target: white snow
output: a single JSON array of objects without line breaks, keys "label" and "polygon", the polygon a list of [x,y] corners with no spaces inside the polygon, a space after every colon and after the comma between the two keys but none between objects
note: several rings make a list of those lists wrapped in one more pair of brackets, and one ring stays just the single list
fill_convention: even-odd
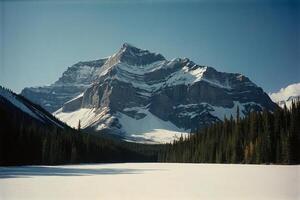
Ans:
[{"label": "white snow", "polygon": [[152,72],[158,69],[159,69],[166,64],[167,61],[157,61],[150,64],[144,65],[135,66],[137,65],[129,65],[126,63],[118,63],[118,68],[126,71],[132,74],[143,75],[147,73]]},{"label": "white snow", "polygon": [[[109,114],[109,109],[105,108],[100,110],[93,108],[84,108],[71,112],[62,112],[62,108],[52,114],[72,127],[77,128],[80,119],[81,124],[81,128],[91,127],[95,127],[95,130],[102,130],[109,127],[117,118],[120,125],[121,125],[121,129],[116,130],[124,133],[128,140],[133,141],[147,143],[168,143],[178,139],[181,135],[185,138],[190,132],[190,130],[177,127],[176,125],[169,121],[165,121],[154,115],[148,110],[147,106],[143,107],[137,107],[125,108],[122,112],[118,112],[115,114]],[[241,103],[237,101],[234,101],[234,105],[230,108],[214,106],[207,103],[200,103],[206,107],[202,112],[208,112],[223,121],[225,115],[229,119],[231,115],[235,118],[236,116],[237,106],[240,110],[240,117],[244,117],[245,106],[251,104],[260,105],[254,102]],[[201,114],[201,113],[194,111],[190,112],[186,111],[182,111],[179,116],[193,118]],[[197,104],[188,104],[184,105],[180,104],[180,105],[175,106],[179,108],[188,108],[197,107]],[[145,114],[143,118],[127,115],[126,113],[131,111],[135,111],[137,115]]]},{"label": "white snow", "polygon": [[119,112],[118,115],[119,121],[122,126],[122,130],[130,136],[134,138],[143,138],[147,140],[150,140],[157,143],[165,143],[173,141],[174,139],[178,139],[181,135],[186,136],[188,135],[190,130],[181,129],[176,126],[172,123],[168,121],[165,121],[157,117],[147,110],[146,108],[135,107],[133,108],[128,108],[123,111],[130,111],[134,110],[139,113],[143,113],[147,115],[144,118],[138,119],[133,118],[125,114]]},{"label": "white snow", "polygon": [[81,128],[85,128],[98,121],[103,115],[103,113],[98,113],[94,112],[97,110],[94,108],[82,108],[73,112],[62,112],[62,109],[60,109],[54,113],[53,113],[57,118],[66,123],[70,126],[77,129],[78,125],[80,119]]},{"label": "white snow", "polygon": [[[69,86],[67,85],[76,86],[88,86],[95,76],[95,73],[97,69],[97,67],[84,65],[82,66],[78,66],[76,65],[69,68],[68,69],[68,70],[63,73],[63,79],[66,81],[62,81],[60,80],[51,85],[54,86]],[[70,81],[71,79],[71,83]]]},{"label": "white snow", "polygon": [[100,109],[92,108],[82,108],[72,112],[64,112],[63,113],[62,108],[53,113],[53,115],[70,126],[74,128],[78,128],[79,119],[80,121],[81,128],[91,127],[94,126],[96,130],[100,130],[108,127],[115,117],[109,114],[109,108],[105,107],[104,107]]},{"label": "white snow", "polygon": [[287,101],[289,97],[294,96],[300,96],[300,83],[295,83],[290,85],[285,88],[281,88],[278,92],[272,93],[269,94],[269,95],[274,102]]},{"label": "white snow", "polygon": [[213,108],[213,111],[210,112],[211,114],[217,117],[221,120],[224,120],[224,116],[226,116],[227,119],[229,119],[231,115],[234,118],[236,118],[237,112],[237,107],[239,107],[239,113],[241,118],[245,117],[245,114],[242,112],[245,110],[245,106],[248,105],[256,105],[262,108],[263,107],[259,104],[254,102],[241,103],[237,101],[234,101],[234,106],[230,108],[214,106],[210,106]]},{"label": "white snow", "polygon": [[179,70],[172,74],[168,80],[166,81],[167,85],[173,85],[186,84],[186,85],[194,83],[199,81],[202,80],[203,73],[205,72],[207,68],[205,67],[199,67],[195,69],[190,69],[189,67],[185,66],[183,68]]},{"label": "white snow", "polygon": [[131,83],[134,87],[142,89],[148,91],[156,91],[165,86],[184,85],[189,85],[200,81],[204,81],[209,83],[212,85],[223,88],[230,89],[232,88],[228,84],[226,85],[220,83],[216,80],[210,80],[203,77],[204,73],[207,69],[207,67],[194,66],[194,68],[189,68],[191,67],[186,66],[176,71],[167,77],[166,80],[163,80],[158,83],[153,84],[149,84],[145,83],[143,76],[147,73],[155,71],[161,69],[162,67],[169,68],[174,67],[172,61],[170,63],[166,63],[166,61],[159,61],[149,65],[139,66],[132,66],[122,63],[115,64],[120,72],[114,77],[122,81]]},{"label": "white snow", "polygon": [[277,102],[277,103],[280,107],[284,108],[285,104],[287,108],[291,108],[292,107],[292,103],[300,100],[300,95],[298,96],[292,96],[289,98],[287,99],[289,100],[283,101]]},{"label": "white snow", "polygon": [[[236,118],[237,111],[237,107],[239,107],[240,113],[240,117],[244,117],[245,116],[243,112],[245,110],[245,106],[248,105],[256,105],[262,108],[263,107],[259,104],[254,102],[241,103],[237,101],[233,101],[234,105],[232,107],[226,108],[228,107],[214,106],[213,105],[206,103],[200,103],[199,105],[202,105],[206,107],[203,112],[205,112],[207,111],[212,115],[216,117],[221,120],[224,120],[225,115],[228,120],[231,116],[234,118]],[[198,105],[198,104],[187,104],[185,105],[181,104],[174,107],[175,108],[192,108],[197,109]],[[186,112],[184,111],[180,113],[180,115],[189,116],[192,118],[196,116],[196,115],[200,115],[202,113],[194,112]]]},{"label": "white snow", "polygon": [[118,72],[113,76],[109,78],[117,79],[123,82],[131,83],[134,87],[146,91],[150,92],[154,92],[165,86],[171,86],[183,84],[188,85],[192,84],[196,82],[203,81],[215,86],[227,89],[232,89],[227,81],[226,83],[221,83],[217,80],[210,79],[204,78],[204,73],[207,69],[207,67],[199,66],[194,64],[193,66],[187,66],[191,64],[187,62],[187,65],[177,70],[171,74],[164,80],[160,80],[159,82],[155,83],[150,82],[150,83],[145,82],[145,75],[151,72],[157,71],[163,68],[173,68],[178,61],[178,59],[174,59],[171,61],[162,60],[164,61],[159,61],[146,65],[142,65],[138,66],[132,65],[116,60],[117,55],[110,58],[98,71],[99,77],[106,76],[110,70],[114,69]]},{"label": "white snow", "polygon": [[40,199],[68,199],[72,200],[83,199],[122,200],[164,200],[168,199],[177,200],[269,200],[296,200],[300,198],[299,182],[300,178],[300,166],[250,165],[194,164],[156,163],[124,163],[120,164],[99,164],[77,165],[53,166],[0,167],[0,200],[29,199],[33,200]]},{"label": "white snow", "polygon": [[135,134],[130,134],[130,137],[134,138],[136,140],[130,141],[135,142],[140,142],[148,144],[156,144],[160,143],[163,144],[172,142],[175,140],[179,140],[180,137],[187,137],[189,133],[176,131],[165,129],[160,129],[156,128],[151,130],[148,132],[144,132],[142,135],[141,133]]},{"label": "white snow", "polygon": [[82,80],[80,79],[85,79],[90,76],[91,76],[91,75],[94,71],[94,67],[86,66],[81,66],[79,70],[78,71],[77,79]]},{"label": "white snow", "polygon": [[83,93],[79,94],[79,95],[64,103],[65,104],[73,101],[83,96],[85,94]]},{"label": "white snow", "polygon": [[229,116],[233,116],[233,118],[236,118],[237,111],[237,107],[239,107],[240,111],[240,116],[243,117],[244,117],[244,115],[242,111],[244,110],[244,106],[240,102],[234,101],[234,106],[230,108],[220,107],[216,106],[212,106],[213,110],[212,112],[211,110],[211,114],[217,117],[221,120],[223,120],[225,115],[228,120],[231,117]]},{"label": "white snow", "polygon": [[285,88],[281,88],[280,91],[273,93],[269,93],[270,98],[275,102],[281,107],[283,108],[286,104],[287,108],[290,108],[291,106],[293,101],[297,101],[300,97],[300,83],[296,83],[290,85]]},{"label": "white snow", "polygon": [[114,116],[110,114],[108,108],[104,108],[100,110],[93,108],[82,108],[78,110],[71,112],[62,112],[62,108],[53,113],[57,118],[66,123],[73,128],[77,128],[80,119],[81,128],[84,128],[94,126],[96,130],[101,130],[109,127],[110,125],[115,119],[117,117],[121,126],[121,131],[125,133],[129,140],[138,141],[148,143],[166,143],[171,142],[175,139],[178,139],[182,134],[183,138],[189,134],[190,130],[181,129],[176,126],[171,122],[162,120],[154,115],[145,107],[134,107],[130,108],[125,108],[124,111],[135,111],[146,114],[145,118],[140,119],[136,119],[129,116],[123,113],[119,112]]},{"label": "white snow", "polygon": [[175,85],[183,84],[185,85],[189,85],[200,81],[204,81],[212,85],[222,88],[228,89],[232,89],[228,83],[228,82],[225,84],[220,83],[216,80],[204,78],[204,73],[206,72],[207,68],[208,67],[202,67],[195,65],[191,68],[187,66],[185,66],[181,69],[177,71],[170,76],[166,82],[166,84],[170,86]]}]

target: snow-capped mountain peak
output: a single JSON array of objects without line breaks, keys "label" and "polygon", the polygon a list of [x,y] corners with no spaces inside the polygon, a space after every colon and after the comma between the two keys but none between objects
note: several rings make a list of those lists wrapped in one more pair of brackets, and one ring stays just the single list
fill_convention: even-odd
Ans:
[{"label": "snow-capped mountain peak", "polygon": [[300,83],[296,83],[286,86],[288,87],[282,88],[277,92],[271,93],[269,95],[273,101],[277,103],[280,107],[284,107],[285,104],[288,108],[292,105],[293,100],[294,101],[295,101],[299,100],[300,96]]},{"label": "snow-capped mountain peak", "polygon": [[130,65],[136,65],[140,66],[141,65],[145,65],[150,64],[154,62],[165,60],[165,58],[160,54],[149,52],[151,51],[141,49],[134,46],[128,43],[124,43],[121,48],[116,54],[114,59],[116,59],[120,61],[121,62],[125,62]]},{"label": "snow-capped mountain peak", "polygon": [[[75,127],[81,119],[82,127],[95,131],[112,133],[136,140],[143,139],[149,141],[160,142],[173,139],[198,128],[217,121],[223,120],[224,116],[229,117],[235,114],[238,106],[243,116],[252,110],[261,110],[265,108],[273,111],[276,106],[263,91],[246,77],[240,74],[220,72],[211,67],[199,65],[186,58],[178,58],[168,61],[160,54],[140,49],[125,42],[119,50],[96,67],[89,62],[81,67],[73,66],[66,71],[59,82],[64,86],[54,92],[61,94],[72,94],[61,103],[62,108],[54,113],[58,118]],[[31,98],[39,98],[41,102],[48,101],[52,95],[45,97],[43,93],[27,96]],[[87,66],[92,72],[83,73],[83,66]],[[80,91],[78,85],[85,82],[85,86]],[[75,92],[72,87],[72,82],[77,86]],[[62,99],[57,96],[57,102]]]}]

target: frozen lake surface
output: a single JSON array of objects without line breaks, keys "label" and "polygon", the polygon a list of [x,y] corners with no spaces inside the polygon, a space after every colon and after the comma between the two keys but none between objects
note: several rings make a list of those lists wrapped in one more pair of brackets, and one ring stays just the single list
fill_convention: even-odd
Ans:
[{"label": "frozen lake surface", "polygon": [[120,164],[96,164],[80,165],[46,166],[4,167],[0,167],[0,200],[13,199],[105,199],[139,200],[148,199],[155,200],[159,199],[208,200],[240,199],[247,200],[293,200],[300,199],[299,193],[300,189],[299,181],[300,177],[300,166],[252,165],[232,165],[210,164],[183,164],[161,163],[124,163]]}]

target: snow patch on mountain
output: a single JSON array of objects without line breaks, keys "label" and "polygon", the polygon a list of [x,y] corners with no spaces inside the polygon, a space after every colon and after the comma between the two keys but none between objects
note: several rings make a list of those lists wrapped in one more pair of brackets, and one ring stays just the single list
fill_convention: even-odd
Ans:
[{"label": "snow patch on mountain", "polygon": [[274,102],[284,101],[291,97],[292,96],[299,96],[300,94],[300,83],[295,83],[290,85],[285,88],[281,88],[278,92],[272,93],[269,94],[269,95]]},{"label": "snow patch on mountain", "polygon": [[74,128],[77,128],[80,120],[81,129],[82,128],[86,128],[96,123],[105,116],[108,110],[109,109],[104,109],[100,112],[95,110],[97,109],[94,108],[82,108],[72,112],[63,112],[62,109],[60,109],[53,113],[54,115],[55,116],[62,121],[66,122],[68,125]]},{"label": "snow patch on mountain", "polygon": [[190,134],[186,132],[180,132],[164,129],[153,129],[152,131],[148,132],[145,133],[141,135],[139,134],[132,134],[129,138],[133,140],[126,140],[129,141],[138,142],[150,144],[163,144],[172,142],[175,140],[180,140],[178,139],[182,136],[184,138],[188,136]]},{"label": "snow patch on mountain", "polygon": [[[170,121],[166,121],[161,119],[150,112],[147,106],[143,107],[136,107],[124,108],[122,112],[118,112],[114,114],[110,114],[108,108],[98,110],[94,108],[82,108],[72,112],[63,112],[61,109],[53,113],[56,117],[65,122],[72,127],[77,128],[80,120],[81,128],[95,127],[95,130],[100,131],[109,128],[114,124],[115,128],[122,133],[123,136],[128,138],[128,140],[155,143],[166,143],[178,139],[181,135],[185,137],[189,134],[191,130],[178,127]],[[237,101],[234,101],[234,105],[229,108],[211,105],[207,103],[201,103],[202,106],[206,108],[200,112],[207,112],[221,121],[225,118],[236,117],[238,106],[240,111],[240,117],[244,117],[245,115],[246,106],[252,106],[254,105],[262,107],[260,105],[254,102],[241,103]],[[200,105],[198,104],[189,104],[185,105],[181,104],[174,107],[184,109],[179,115],[192,117],[193,118],[202,114],[195,109]],[[189,112],[188,110],[192,109],[195,107],[194,111]]]},{"label": "snow patch on mountain", "polygon": [[269,95],[273,101],[277,103],[279,106],[284,107],[285,104],[288,108],[292,106],[291,105],[293,101],[297,101],[300,97],[300,83],[296,83],[290,85],[285,88],[281,88],[278,92],[270,93],[269,94]]},{"label": "snow patch on mountain", "polygon": [[73,101],[79,98],[83,97],[84,93],[82,93],[72,99],[66,102],[65,103],[65,104]]},{"label": "snow patch on mountain", "polygon": [[[106,64],[99,70],[99,77],[102,77],[106,75],[113,69],[116,71],[116,74],[109,78],[113,78],[123,82],[130,83],[136,88],[150,92],[154,92],[162,88],[162,87],[180,85],[190,85],[200,81],[204,81],[214,86],[231,90],[232,88],[228,82],[221,83],[217,80],[203,77],[208,67],[197,65],[187,59],[182,60],[180,59],[175,59],[171,61],[161,60],[145,65],[131,65],[118,61],[113,65],[108,67]],[[181,68],[176,70],[164,79],[158,82],[149,82],[145,81],[147,75],[154,72],[163,69],[172,69],[181,61],[187,62],[185,66]],[[110,61],[106,61],[109,63]]]},{"label": "snow patch on mountain", "polygon": [[[207,112],[222,121],[225,116],[228,120],[231,116],[236,119],[237,112],[237,108],[239,108],[239,113],[241,118],[245,117],[245,115],[244,111],[245,111],[247,106],[257,106],[261,108],[263,107],[259,104],[254,102],[251,102],[241,103],[237,101],[233,101],[234,105],[231,107],[214,106],[210,104],[206,103],[192,104],[187,104],[185,105],[181,104],[177,106],[174,106],[175,110],[177,108],[181,108],[189,110],[191,110],[192,109],[196,111],[188,112],[184,111],[180,113],[180,115],[185,116],[190,116],[190,118],[193,118],[197,116],[202,114],[203,112]],[[198,108],[200,104],[201,105],[205,108],[201,113],[197,112],[197,106]]]},{"label": "snow patch on mountain", "polygon": [[134,107],[136,108],[128,108],[124,111],[134,111],[141,114],[145,115],[143,118],[139,119],[134,118],[127,115],[121,112],[117,113],[118,118],[121,125],[122,130],[130,136],[134,138],[142,138],[146,140],[149,140],[160,143],[164,143],[173,141],[174,139],[178,139],[181,135],[186,136],[191,130],[181,129],[179,128],[169,121],[165,121],[159,118],[154,115],[146,108]]},{"label": "snow patch on mountain", "polygon": [[197,66],[195,63],[192,67],[186,66],[172,74],[170,76],[166,82],[166,85],[171,86],[184,84],[182,85],[189,85],[195,83],[199,81],[204,81],[210,84],[221,88],[232,89],[227,82],[227,84],[225,84],[219,83],[217,80],[209,79],[203,77],[207,69],[207,67],[203,66]]},{"label": "snow patch on mountain", "polygon": [[245,115],[244,111],[246,110],[246,106],[259,106],[262,110],[262,106],[261,105],[254,102],[241,103],[237,101],[234,101],[234,106],[230,108],[216,106],[212,106],[210,107],[214,110],[210,112],[212,113],[211,114],[217,117],[221,120],[223,120],[225,116],[228,120],[231,116],[234,118],[238,117],[237,116],[237,110],[239,107],[239,114],[241,118],[245,117]]},{"label": "snow patch on mountain", "polygon": [[77,129],[79,121],[82,129],[89,127],[95,127],[95,130],[99,131],[103,130],[107,128],[111,128],[111,124],[117,119],[120,130],[126,138],[130,141],[139,141],[149,143],[166,143],[178,139],[181,135],[186,137],[190,130],[182,129],[179,128],[172,123],[171,122],[162,120],[151,113],[146,107],[142,108],[138,107],[134,107],[132,108],[125,108],[123,112],[128,112],[133,111],[140,114],[144,114],[142,118],[137,118],[131,117],[121,112],[119,112],[114,115],[109,114],[108,109],[109,108],[98,110],[94,108],[82,108],[78,110],[71,112],[64,112],[60,109],[53,113],[57,118],[65,122],[70,126]]}]

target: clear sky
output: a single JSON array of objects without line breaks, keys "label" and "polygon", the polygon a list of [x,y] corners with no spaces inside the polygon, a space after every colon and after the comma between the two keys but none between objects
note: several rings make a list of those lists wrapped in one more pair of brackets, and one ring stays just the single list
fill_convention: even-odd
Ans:
[{"label": "clear sky", "polygon": [[0,70],[0,84],[18,92],[28,86],[39,86],[51,84],[58,79],[66,68],[79,61],[97,59],[111,55],[117,51],[123,43],[127,42],[141,48],[161,53],[168,59],[179,57],[187,57],[199,64],[212,66],[221,71],[243,73],[267,92],[276,91],[292,83],[300,82],[300,7],[298,1],[280,0],[273,1],[253,0],[216,0],[212,3],[207,0],[173,1],[169,0],[137,1],[47,1],[0,1],[0,21],[1,25],[0,40],[1,49]]}]

